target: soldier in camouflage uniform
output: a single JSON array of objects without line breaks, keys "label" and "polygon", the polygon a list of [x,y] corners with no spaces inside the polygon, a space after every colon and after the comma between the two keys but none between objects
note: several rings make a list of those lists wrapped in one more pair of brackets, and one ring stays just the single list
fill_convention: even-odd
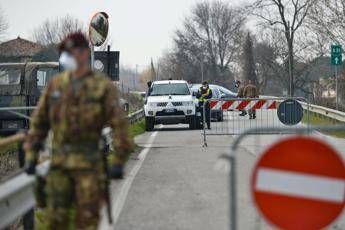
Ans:
[{"label": "soldier in camouflage uniform", "polygon": [[99,213],[101,205],[104,200],[104,178],[102,156],[98,146],[101,135],[101,130],[106,126],[112,127],[114,131],[114,153],[112,157],[112,166],[109,173],[113,179],[122,178],[123,167],[133,147],[132,139],[128,136],[128,123],[119,104],[119,98],[117,90],[107,77],[91,72],[89,65],[89,49],[87,40],[82,34],[76,33],[68,36],[60,45],[60,51],[69,56],[73,64],[65,64],[70,70],[65,71],[52,79],[41,97],[37,108],[32,117],[31,126],[25,145],[28,172],[33,174],[38,158],[38,153],[49,130],[52,130],[53,138],[51,168],[47,178],[46,190],[47,198],[47,221],[50,229],[66,229],[70,219],[69,215],[71,207],[75,207],[76,213],[75,229],[96,229],[99,221]]},{"label": "soldier in camouflage uniform", "polygon": [[[242,84],[240,81],[236,81],[235,87],[238,88],[237,98],[244,98],[244,90],[245,86],[243,85]],[[238,115],[240,116],[246,116],[247,114],[246,110],[244,109],[245,110],[241,110],[241,114]]]},{"label": "soldier in camouflage uniform", "polygon": [[[259,96],[259,94],[256,86],[253,84],[251,80],[249,80],[247,85],[245,86],[244,91],[243,93],[245,98],[258,98]],[[256,119],[256,110],[251,109],[248,111],[249,115],[249,119]]]}]

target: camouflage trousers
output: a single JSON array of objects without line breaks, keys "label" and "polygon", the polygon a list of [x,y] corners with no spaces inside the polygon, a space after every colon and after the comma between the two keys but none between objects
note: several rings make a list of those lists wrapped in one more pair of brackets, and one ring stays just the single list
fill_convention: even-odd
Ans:
[{"label": "camouflage trousers", "polygon": [[[97,228],[99,220],[99,214],[103,198],[104,185],[103,174],[93,170],[59,170],[55,169],[50,171],[47,177],[46,191],[47,197],[47,224],[51,230],[68,229],[70,225],[72,229],[88,229],[92,230]],[[70,211],[73,207],[75,210],[75,218],[71,218],[71,212]],[[70,222],[74,220],[74,224]]]}]

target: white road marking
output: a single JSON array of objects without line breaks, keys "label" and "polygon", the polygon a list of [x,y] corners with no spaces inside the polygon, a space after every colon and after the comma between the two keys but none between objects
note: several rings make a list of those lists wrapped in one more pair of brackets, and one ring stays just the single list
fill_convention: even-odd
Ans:
[{"label": "white road marking", "polygon": [[344,199],[345,189],[345,181],[341,179],[334,178],[316,175],[307,174],[303,173],[296,173],[288,171],[284,171],[266,168],[262,167],[264,168],[259,168],[257,179],[255,187],[255,190],[261,192],[266,192],[284,195],[299,197],[310,199],[320,200],[337,203],[342,203]]},{"label": "white road marking", "polygon": [[112,211],[113,223],[111,226],[108,222],[108,219],[104,209],[102,212],[103,214],[103,218],[98,228],[100,230],[107,230],[114,229],[123,208],[127,198],[130,189],[133,182],[143,163],[147,155],[151,148],[156,137],[158,133],[158,131],[154,131],[150,136],[148,140],[147,145],[140,153],[138,156],[138,160],[136,164],[132,169],[130,172],[122,182],[121,188],[119,194],[115,197],[113,197],[111,201],[112,205]]}]

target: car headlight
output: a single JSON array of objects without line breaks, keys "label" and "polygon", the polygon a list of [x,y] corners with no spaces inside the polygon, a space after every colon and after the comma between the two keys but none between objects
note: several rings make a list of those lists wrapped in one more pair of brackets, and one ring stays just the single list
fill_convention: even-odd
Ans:
[{"label": "car headlight", "polygon": [[186,101],[188,102],[183,102],[183,106],[193,106],[194,104],[194,102],[192,101]]},{"label": "car headlight", "polygon": [[147,104],[149,105],[147,106],[151,107],[155,107],[157,103],[151,102]]}]

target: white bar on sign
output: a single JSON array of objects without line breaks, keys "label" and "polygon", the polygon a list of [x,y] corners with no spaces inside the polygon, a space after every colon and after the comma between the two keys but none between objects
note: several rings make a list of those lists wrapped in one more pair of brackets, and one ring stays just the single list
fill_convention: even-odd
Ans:
[{"label": "white bar on sign", "polygon": [[258,169],[257,178],[255,186],[255,191],[275,193],[278,194],[292,196],[303,198],[313,199],[332,202],[337,203],[342,203],[344,199],[345,189],[345,181],[341,179],[319,176],[303,173],[294,173],[294,172],[278,170],[263,167]]}]

